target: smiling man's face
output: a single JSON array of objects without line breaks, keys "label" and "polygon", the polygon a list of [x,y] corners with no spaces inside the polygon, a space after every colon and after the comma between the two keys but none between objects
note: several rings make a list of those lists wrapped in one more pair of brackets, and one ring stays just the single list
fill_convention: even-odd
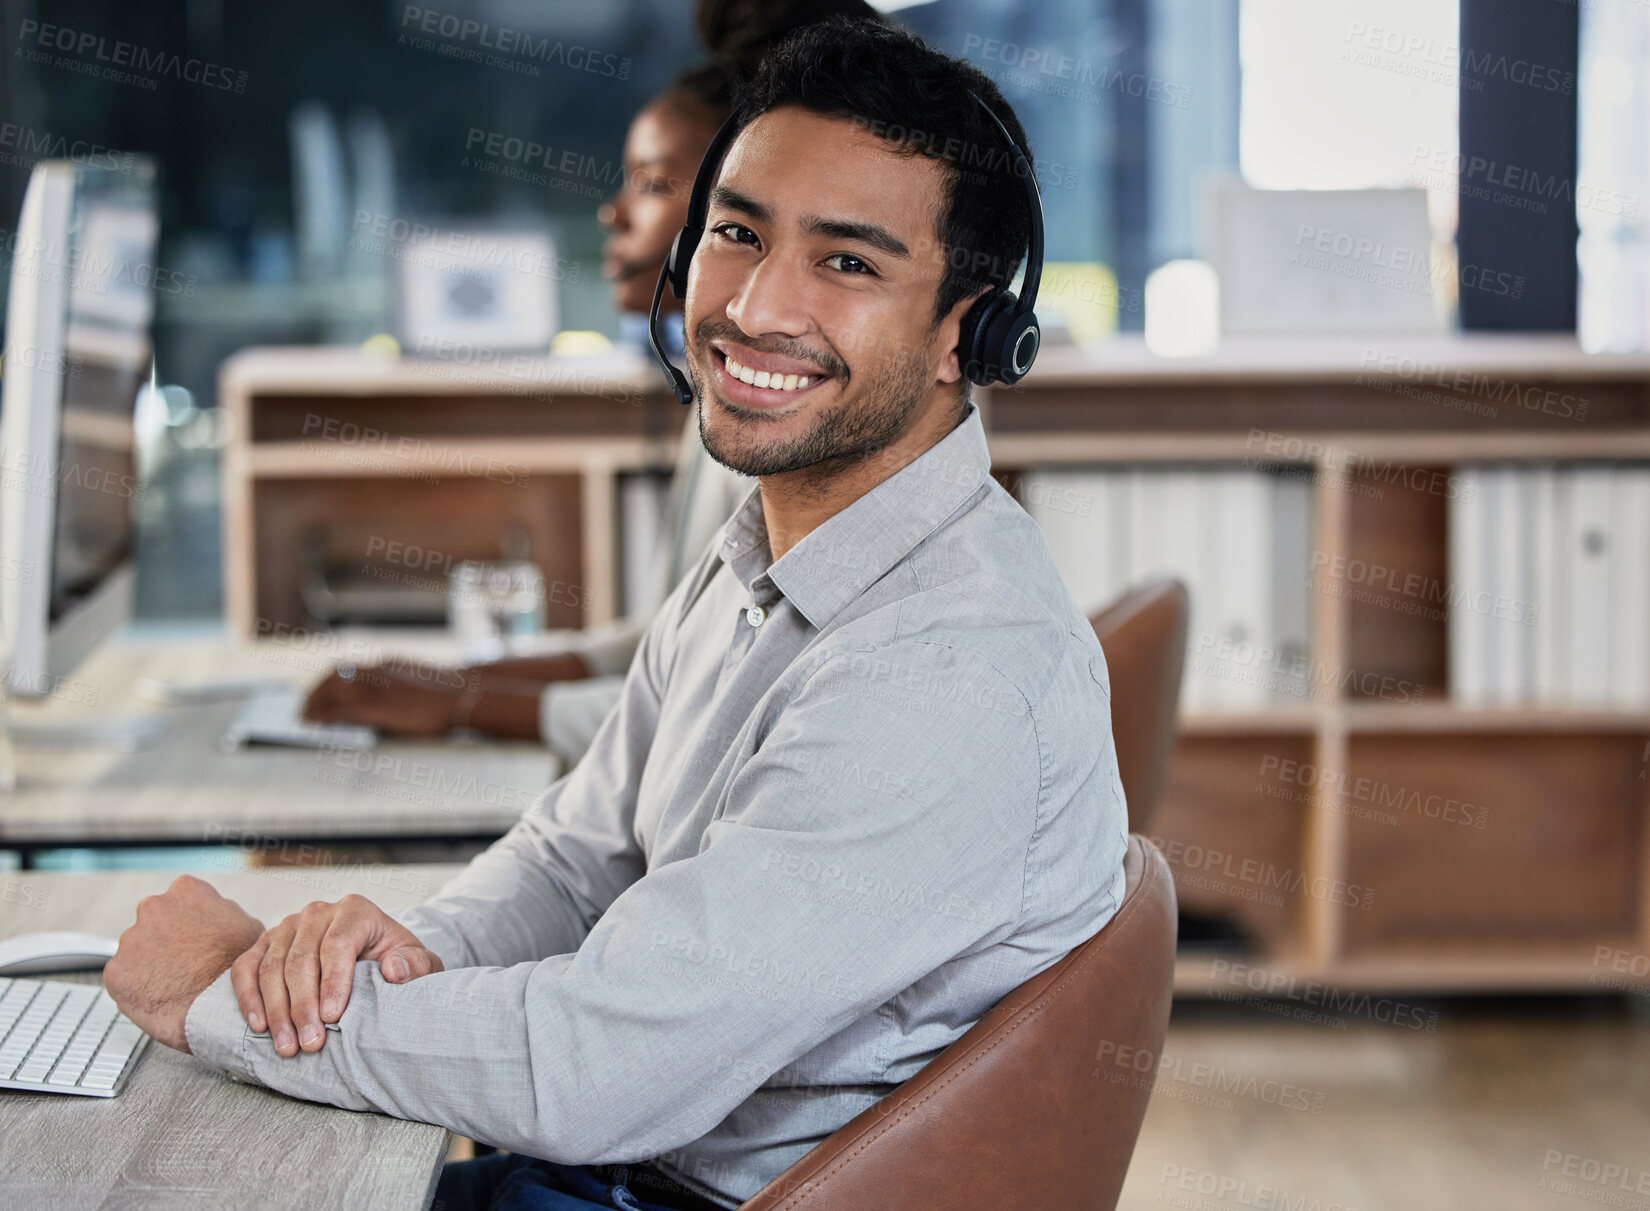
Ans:
[{"label": "smiling man's face", "polygon": [[747,475],[776,475],[809,467],[846,467],[886,448],[939,408],[956,416],[957,327],[967,299],[936,325],[931,322],[945,257],[937,237],[947,173],[933,158],[900,154],[859,124],[788,105],[759,116],[741,133],[724,159],[692,270],[686,305],[687,351],[706,449],[720,462]]}]

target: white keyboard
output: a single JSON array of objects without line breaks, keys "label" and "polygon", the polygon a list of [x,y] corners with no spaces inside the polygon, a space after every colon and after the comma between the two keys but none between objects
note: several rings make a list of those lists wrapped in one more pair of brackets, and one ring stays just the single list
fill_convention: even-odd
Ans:
[{"label": "white keyboard", "polygon": [[0,977],[0,1088],[109,1097],[118,1095],[149,1038],[118,1011],[109,995],[97,985]]},{"label": "white keyboard", "polygon": [[250,744],[354,750],[373,749],[378,741],[374,729],[354,725],[311,723],[301,716],[307,693],[298,687],[258,692],[248,696],[220,739],[220,749],[233,752]]}]

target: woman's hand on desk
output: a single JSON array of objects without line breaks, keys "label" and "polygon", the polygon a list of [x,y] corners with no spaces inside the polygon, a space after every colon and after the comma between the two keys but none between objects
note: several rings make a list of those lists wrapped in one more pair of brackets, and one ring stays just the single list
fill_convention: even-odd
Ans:
[{"label": "woman's hand on desk", "polygon": [[480,683],[478,676],[457,669],[387,665],[361,667],[342,665],[314,686],[304,706],[304,717],[314,722],[355,724],[396,735],[431,737],[445,735],[457,725],[460,709],[466,694],[474,694]]},{"label": "woman's hand on desk", "polygon": [[265,932],[231,966],[232,983],[243,1015],[254,1032],[269,1031],[277,1053],[289,1057],[301,1050],[316,1052],[324,1045],[324,1023],[336,1023],[343,1014],[351,992],[355,962],[363,960],[379,962],[386,982],[403,983],[444,969],[441,960],[412,933],[363,896],[351,894],[334,903],[315,901]]},{"label": "woman's hand on desk", "polygon": [[472,728],[490,736],[541,741],[540,699],[544,686],[554,681],[585,679],[591,670],[574,654],[516,659],[455,669],[400,663],[366,667],[342,665],[316,685],[305,704],[303,716],[313,722],[360,724],[388,734],[413,737],[439,737],[457,728]]}]

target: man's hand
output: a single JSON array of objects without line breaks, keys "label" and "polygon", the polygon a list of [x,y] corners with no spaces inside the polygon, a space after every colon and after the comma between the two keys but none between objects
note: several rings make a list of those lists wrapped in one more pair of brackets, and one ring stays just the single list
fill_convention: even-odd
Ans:
[{"label": "man's hand", "polygon": [[355,963],[360,960],[379,961],[384,978],[391,983],[403,983],[444,969],[441,960],[410,932],[366,898],[352,893],[335,903],[315,901],[262,934],[232,964],[232,982],[243,1015],[254,1032],[269,1030],[278,1054],[289,1057],[302,1050],[316,1052],[324,1045],[324,1023],[338,1022],[350,997]]},{"label": "man's hand", "polygon": [[184,874],[175,880],[164,894],[143,899],[137,907],[135,924],[121,935],[117,952],[104,968],[104,983],[119,1010],[141,1029],[169,1047],[188,1053],[189,1049],[184,1028],[188,1010],[196,998],[259,936],[263,924],[201,880]]},{"label": "man's hand", "polygon": [[458,708],[465,689],[479,685],[476,677],[451,668],[410,667],[387,664],[364,667],[342,665],[318,683],[309,694],[302,715],[313,722],[355,724],[398,735],[429,737],[446,735],[455,725]]}]

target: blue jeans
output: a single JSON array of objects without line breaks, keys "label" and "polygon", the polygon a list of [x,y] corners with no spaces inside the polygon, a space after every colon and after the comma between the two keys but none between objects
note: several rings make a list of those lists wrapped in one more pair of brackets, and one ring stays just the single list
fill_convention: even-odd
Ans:
[{"label": "blue jeans", "polygon": [[[467,1161],[451,1162],[444,1166],[430,1211],[586,1211],[593,1207],[608,1211],[675,1211],[670,1207],[647,1201],[628,1188],[626,1170],[638,1167],[565,1165],[516,1154],[495,1154]],[[636,1182],[644,1190],[649,1189],[645,1181]]]}]

